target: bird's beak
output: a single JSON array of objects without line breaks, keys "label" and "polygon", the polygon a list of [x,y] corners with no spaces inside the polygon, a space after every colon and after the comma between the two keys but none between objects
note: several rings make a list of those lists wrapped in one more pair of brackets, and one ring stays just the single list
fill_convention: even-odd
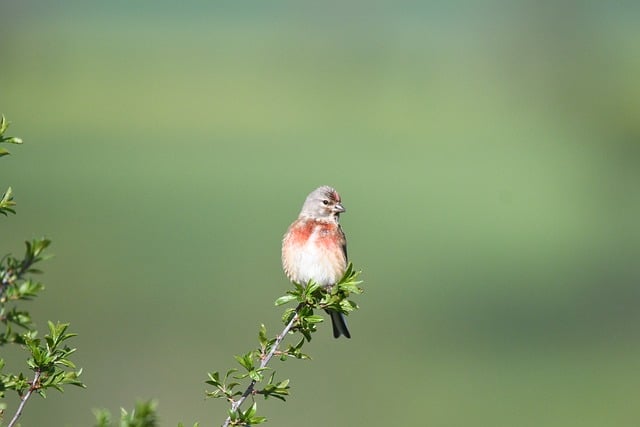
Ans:
[{"label": "bird's beak", "polygon": [[334,212],[339,213],[347,212],[346,211],[346,210],[341,203],[338,203],[334,205]]}]

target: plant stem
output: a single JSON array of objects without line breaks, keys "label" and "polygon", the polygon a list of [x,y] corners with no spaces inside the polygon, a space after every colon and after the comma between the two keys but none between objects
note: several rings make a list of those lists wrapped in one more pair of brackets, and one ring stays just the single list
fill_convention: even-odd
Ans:
[{"label": "plant stem", "polygon": [[7,426],[8,427],[13,427],[17,422],[22,413],[27,401],[35,390],[38,388],[38,384],[41,374],[41,370],[36,370],[34,377],[27,392],[21,397],[20,403],[15,414]]},{"label": "plant stem", "polygon": [[[266,367],[276,352],[279,346],[287,334],[299,318],[299,311],[302,306],[302,304],[297,307],[294,315],[292,318],[277,337],[266,356],[262,360],[260,364],[261,369]],[[254,391],[256,380],[252,380],[247,388],[238,400],[234,401],[232,405],[232,411],[236,411],[250,394]],[[232,419],[228,416],[222,426],[223,427],[228,427]]]},{"label": "plant stem", "polygon": [[35,261],[33,258],[30,259],[26,258],[21,262],[20,268],[15,271],[8,269],[4,271],[4,273],[0,279],[0,298],[2,298],[8,286],[17,281],[22,279],[22,277],[29,269],[33,265]]}]

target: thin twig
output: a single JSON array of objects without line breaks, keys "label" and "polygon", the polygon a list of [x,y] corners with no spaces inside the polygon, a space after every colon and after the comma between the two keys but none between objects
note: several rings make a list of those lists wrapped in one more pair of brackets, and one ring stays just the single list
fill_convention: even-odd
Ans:
[{"label": "thin twig", "polygon": [[[270,350],[260,363],[260,369],[265,368],[275,353],[281,343],[299,317],[299,312],[302,307],[302,304],[297,307],[294,315],[287,325],[285,326],[283,330],[276,338]],[[232,405],[232,411],[236,411],[240,407],[247,397],[253,393],[256,384],[256,380],[252,380],[248,387],[240,397]],[[222,427],[228,427],[231,421],[231,417],[227,417]]]},{"label": "thin twig", "polygon": [[27,401],[35,390],[39,387],[38,384],[41,374],[41,370],[36,370],[34,377],[27,391],[21,398],[21,400],[16,412],[12,419],[6,427],[13,427],[16,423],[21,415],[25,405]]},{"label": "thin twig", "polygon": [[10,285],[23,278],[22,276],[27,272],[36,261],[35,257],[30,259],[27,256],[21,263],[20,267],[16,271],[9,269],[5,270],[1,278],[0,285],[0,298],[3,297],[6,290]]},{"label": "thin twig", "polygon": [[3,298],[4,294],[5,291],[12,282],[11,276],[13,275],[12,270],[8,269],[3,272],[3,273],[0,278],[0,298]]}]

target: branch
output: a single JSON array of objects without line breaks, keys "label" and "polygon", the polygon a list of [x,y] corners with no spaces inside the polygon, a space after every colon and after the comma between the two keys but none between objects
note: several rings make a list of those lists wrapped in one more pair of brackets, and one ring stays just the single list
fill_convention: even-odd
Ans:
[{"label": "branch", "polygon": [[16,423],[21,415],[25,405],[27,401],[35,390],[39,388],[38,382],[39,382],[41,374],[41,370],[36,370],[34,377],[27,392],[21,397],[20,403],[15,414],[10,422],[7,427],[13,427]]},{"label": "branch", "polygon": [[[350,294],[360,294],[363,290],[357,286],[362,282],[356,279],[360,273],[349,264],[341,280],[331,288],[324,287],[311,280],[305,284],[293,283],[294,288],[276,300],[274,305],[279,306],[293,302],[297,303],[296,307],[286,309],[281,318],[286,327],[273,338],[268,338],[265,326],[262,324],[258,335],[259,348],[240,355],[235,355],[236,362],[242,366],[244,372],[238,373],[239,369],[230,369],[222,376],[218,370],[207,374],[209,378],[205,383],[216,387],[211,391],[205,391],[208,397],[225,399],[231,405],[222,427],[256,425],[267,421],[266,417],[256,415],[257,409],[256,395],[261,395],[266,399],[271,397],[284,401],[289,394],[289,380],[274,381],[275,371],[267,366],[275,355],[284,361],[290,358],[299,359],[309,359],[309,356],[301,351],[305,342],[310,342],[312,334],[316,332],[318,323],[323,322],[323,316],[314,314],[314,310],[332,310],[346,315],[359,307],[349,299]],[[302,334],[297,344],[291,344],[283,349],[285,336],[294,332]],[[243,411],[241,407],[249,395],[253,400],[252,406]],[[271,375],[265,379],[265,370],[271,371]],[[249,382],[242,385],[237,380],[245,380]],[[237,386],[241,390],[234,390]],[[246,387],[243,392],[241,387]]]},{"label": "branch", "polygon": [[42,252],[52,243],[47,239],[37,239],[30,241],[26,241],[26,250],[24,258],[21,260],[8,256],[4,257],[0,263],[0,303],[4,303],[3,297],[6,290],[20,280],[24,280],[24,276],[32,270],[32,266],[43,259]]},{"label": "branch", "polygon": [[[291,319],[280,334],[276,338],[270,350],[260,363],[260,370],[266,367],[276,352],[278,348],[299,317],[299,311],[303,306],[301,303],[296,309],[295,315]],[[252,380],[247,388],[238,400],[234,401],[231,411],[235,411],[240,407],[247,397],[253,393],[256,382],[256,380]],[[222,427],[228,427],[231,421],[231,417],[227,417]]]}]

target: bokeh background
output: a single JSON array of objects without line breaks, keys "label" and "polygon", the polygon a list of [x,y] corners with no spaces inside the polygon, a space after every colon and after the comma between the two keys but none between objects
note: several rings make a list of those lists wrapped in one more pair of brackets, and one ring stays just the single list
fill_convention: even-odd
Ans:
[{"label": "bokeh background", "polygon": [[[42,328],[47,319],[71,322],[86,390],[72,388],[29,402],[23,421],[24,426],[89,426],[93,421],[92,408],[131,408],[136,399],[157,398],[163,427],[198,421],[204,426],[220,425],[226,413],[224,402],[204,399],[206,372],[233,367],[233,355],[252,348],[261,321],[273,332],[281,323],[273,301],[288,288],[280,267],[280,239],[310,190],[325,183],[338,188],[349,211],[342,218],[352,260],[363,272],[365,294],[356,299],[362,308],[349,318],[353,340],[334,340],[325,324],[308,347],[313,362],[275,363],[280,376],[291,379],[292,396],[286,405],[274,400],[259,405],[276,426],[515,426],[636,426],[639,420],[640,338],[640,190],[640,7],[632,2],[294,2],[28,2],[5,2],[0,8],[0,109],[13,123],[10,133],[26,141],[0,162],[0,184],[14,186],[19,214],[2,220],[1,252],[22,253],[22,240],[45,235],[53,240],[54,258],[43,265],[46,293],[30,306]],[[8,369],[21,367],[18,357]]]}]

